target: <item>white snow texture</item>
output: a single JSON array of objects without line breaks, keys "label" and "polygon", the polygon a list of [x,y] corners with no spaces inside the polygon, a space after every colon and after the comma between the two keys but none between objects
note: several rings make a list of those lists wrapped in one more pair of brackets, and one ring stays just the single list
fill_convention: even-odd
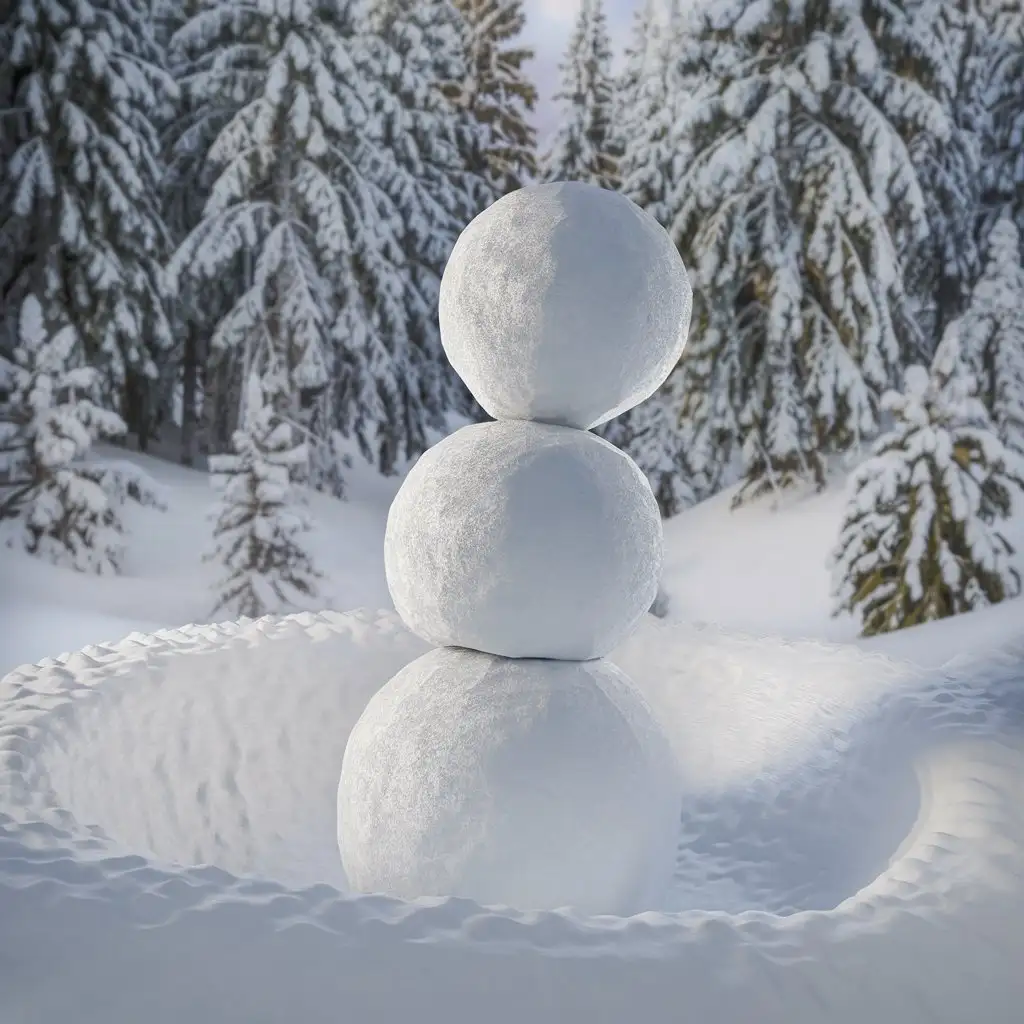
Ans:
[{"label": "white snow texture", "polygon": [[652,217],[620,194],[577,181],[525,187],[504,197],[474,219],[460,236],[445,270],[440,293],[440,324],[443,347],[451,363],[482,407],[495,419],[527,419],[589,429],[644,401],[664,382],[684,351],[693,297],[683,261],[667,233]]},{"label": "white snow texture", "polygon": [[602,439],[581,430],[523,421],[504,421],[464,426],[427,451],[412,469],[390,508],[385,539],[385,565],[389,589],[396,608],[408,627],[434,645],[466,647],[501,656],[585,660],[606,655],[632,631],[656,596],[663,555],[663,538],[658,508],[646,478],[630,458]]},{"label": "white snow texture", "polygon": [[347,891],[335,830],[339,770],[352,726],[387,679],[426,651],[390,611],[310,614],[144,634],[16,670],[0,682],[0,966],[4,1021],[97,1024],[284,1021],[335,1024],[341,1005],[350,1020],[464,1024],[679,1022],[681,1010],[695,1020],[787,1024],[1019,1024],[1024,992],[1024,803],[1022,647],[933,671],[819,643],[746,638],[714,629],[660,624],[650,616],[613,657],[648,699],[673,745],[684,785],[677,875],[659,910],[627,918],[483,908],[471,899],[363,897]]},{"label": "white snow texture", "polygon": [[408,899],[424,896],[456,896],[523,909],[554,909],[568,905],[580,913],[628,915],[657,907],[673,876],[681,798],[671,747],[638,689],[608,661],[573,662],[502,658],[467,650],[441,647],[410,663],[373,698],[355,726],[346,748],[339,789],[339,845],[350,886],[365,893],[383,892]]}]

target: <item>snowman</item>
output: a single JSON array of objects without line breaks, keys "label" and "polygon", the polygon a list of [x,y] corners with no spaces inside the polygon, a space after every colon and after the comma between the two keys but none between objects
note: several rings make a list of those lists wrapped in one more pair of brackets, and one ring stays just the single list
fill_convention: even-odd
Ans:
[{"label": "snowman", "polygon": [[437,648],[400,670],[372,699],[352,732],[343,760],[338,800],[340,852],[351,888],[407,898],[461,896],[489,905],[626,915],[653,908],[670,881],[675,858],[680,803],[675,763],[661,728],[634,683],[605,657],[633,631],[657,594],[663,551],[660,515],[647,479],[628,456],[589,431],[652,395],[676,365],[685,344],[693,296],[679,253],[659,224],[621,195],[576,182],[526,187],[499,200],[466,228],[454,248],[441,285],[440,326],[446,356],[492,421],[466,426],[428,450],[414,466],[390,509],[385,540],[386,577],[396,609],[408,627]]}]

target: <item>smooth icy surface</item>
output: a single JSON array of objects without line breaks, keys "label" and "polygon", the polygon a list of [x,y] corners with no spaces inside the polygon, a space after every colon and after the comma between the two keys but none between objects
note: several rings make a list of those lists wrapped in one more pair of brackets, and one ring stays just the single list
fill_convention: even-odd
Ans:
[{"label": "smooth icy surface", "polygon": [[517,421],[465,426],[426,451],[409,474],[390,508],[385,539],[385,567],[392,601],[408,627],[434,645],[466,647],[502,656],[581,660],[603,656],[624,639],[646,612],[656,595],[663,554],[661,520],[648,481],[629,457],[594,434],[563,427]]},{"label": "smooth icy surface", "polygon": [[335,1022],[341,1006],[355,1020],[439,1024],[679,1021],[680,1006],[701,1019],[779,1024],[964,1024],[1017,1024],[1024,995],[1024,801],[1024,647],[934,672],[822,644],[757,639],[649,620],[613,657],[643,690],[674,744],[685,790],[677,874],[662,911],[626,919],[484,908],[469,900],[403,900],[346,895],[334,828],[338,776],[348,733],[375,691],[426,647],[387,612],[313,615],[143,635],[14,672],[0,683],[0,959],[4,1024],[180,1024],[181,1020]]},{"label": "smooth icy surface", "polygon": [[501,658],[457,648],[439,648],[410,663],[374,696],[353,729],[344,756],[338,799],[339,844],[348,880],[355,891],[405,897],[458,896],[525,909],[572,908],[580,913],[628,915],[662,905],[673,874],[681,801],[673,755],[659,724],[636,686],[608,660],[572,662]]},{"label": "smooth icy surface", "polygon": [[682,260],[667,233],[652,217],[620,194],[584,184],[563,182],[525,187],[502,198],[473,220],[457,241],[441,283],[439,316],[443,346],[452,365],[484,409],[496,419],[526,419],[590,429],[647,399],[664,381],[682,354],[691,317],[692,291]]}]

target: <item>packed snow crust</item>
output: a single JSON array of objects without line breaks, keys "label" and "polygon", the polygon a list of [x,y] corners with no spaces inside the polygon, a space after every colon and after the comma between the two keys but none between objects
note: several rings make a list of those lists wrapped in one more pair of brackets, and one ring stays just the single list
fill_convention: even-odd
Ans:
[{"label": "packed snow crust", "polygon": [[407,665],[373,697],[354,728],[345,751],[339,789],[339,843],[348,879],[356,892],[383,892],[404,897],[452,895],[525,909],[572,908],[580,912],[627,915],[660,906],[673,874],[681,799],[672,752],[656,718],[635,685],[610,662],[507,659],[459,648],[438,648]]},{"label": "packed snow crust", "polygon": [[348,733],[376,690],[426,648],[389,613],[312,614],[142,635],[17,670],[0,682],[0,961],[6,1023],[169,1024],[182,1021],[335,1021],[340,1005],[353,1020],[520,1024],[524,1021],[678,1021],[681,1006],[702,1019],[787,1024],[1017,1022],[1024,993],[1024,802],[1024,647],[932,671],[823,644],[750,639],[707,628],[646,623],[613,657],[645,693],[673,744],[684,790],[677,871],[661,911],[623,918],[483,907],[465,898],[404,900],[350,895],[338,860],[334,824],[336,785]]},{"label": "packed snow crust", "polygon": [[426,451],[409,473],[390,509],[385,539],[385,566],[391,597],[405,624],[435,646],[460,646],[507,657],[583,660],[605,656],[633,630],[656,597],[664,554],[659,510],[647,480],[629,456],[593,434],[565,427],[519,421],[484,423],[463,427]]},{"label": "packed snow crust", "polygon": [[692,310],[692,290],[679,252],[659,222],[622,195],[577,181],[528,186],[503,197],[474,219],[459,237],[441,280],[439,312],[442,343],[449,361],[486,412],[496,419],[532,420],[589,429],[644,401],[660,387],[683,353]]}]

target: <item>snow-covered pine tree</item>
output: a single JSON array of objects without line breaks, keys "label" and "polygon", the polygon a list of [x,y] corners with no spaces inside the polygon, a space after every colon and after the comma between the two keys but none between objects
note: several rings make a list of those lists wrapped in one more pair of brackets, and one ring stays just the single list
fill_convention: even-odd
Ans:
[{"label": "snow-covered pine tree", "polygon": [[1002,442],[1024,457],[1024,268],[1022,264],[1021,236],[1008,210],[995,224],[989,235],[987,260],[983,273],[973,288],[967,310],[948,326],[936,357],[936,365],[950,367],[961,361],[977,382],[978,396],[987,408]]},{"label": "snow-covered pine tree", "polygon": [[[667,199],[677,174],[675,134],[679,111],[689,98],[689,91],[678,75],[681,53],[688,40],[678,0],[663,5],[649,0],[636,12],[632,40],[626,52],[625,69],[616,84],[613,147],[618,156],[622,192],[664,224],[669,222]],[[694,481],[686,454],[694,442],[681,415],[686,397],[682,367],[676,369],[662,388],[645,403],[610,422],[600,431],[607,439],[629,453],[648,476],[666,519],[697,501],[696,483],[702,497],[711,490],[706,480]]]},{"label": "snow-covered pine tree", "polygon": [[[986,30],[975,0],[916,0],[906,5],[907,17],[893,22],[891,31],[879,36],[885,64],[900,67],[916,81],[920,81],[945,109],[946,117],[918,121],[909,138],[909,150],[926,200],[929,231],[924,238],[913,240],[902,257],[907,268],[907,285],[921,331],[921,352],[908,354],[924,361],[930,360],[948,323],[963,311],[981,264],[977,241],[982,199],[982,154],[988,116],[983,94],[983,66],[986,56]],[[890,98],[897,107],[900,100],[898,88]]]},{"label": "snow-covered pine tree", "polygon": [[153,422],[158,365],[170,352],[172,338],[165,311],[166,291],[162,267],[167,251],[167,237],[159,206],[160,153],[155,121],[165,115],[175,86],[160,64],[146,0],[50,0],[4,4],[0,37],[10,42],[0,50],[0,100],[0,135],[12,129],[17,141],[3,168],[6,184],[0,191],[0,253],[16,254],[16,266],[1,269],[4,292],[0,318],[13,317],[26,294],[36,295],[48,322],[72,324],[85,346],[88,362],[98,370],[104,405],[123,413],[144,447]]},{"label": "snow-covered pine tree", "polygon": [[454,92],[455,100],[470,112],[488,134],[478,155],[479,165],[470,168],[487,179],[495,195],[500,196],[520,188],[536,175],[536,134],[528,119],[537,101],[537,91],[522,67],[533,58],[533,50],[516,42],[526,24],[521,0],[454,0],[466,25],[466,76]]},{"label": "snow-covered pine tree", "polygon": [[983,164],[986,203],[996,218],[1006,205],[1010,204],[1019,228],[1024,229],[1024,7],[1019,0],[979,0],[986,31],[984,61],[984,104],[987,114]]},{"label": "snow-covered pine tree", "polygon": [[685,436],[680,419],[683,397],[679,390],[683,377],[682,369],[677,367],[662,387],[649,399],[608,423],[599,431],[605,438],[630,455],[647,476],[664,519],[672,517],[695,503],[696,498],[686,457]]},{"label": "snow-covered pine tree", "polygon": [[[27,225],[19,222],[16,226],[10,221],[8,212],[13,208],[15,186],[7,170],[11,157],[23,140],[24,119],[17,110],[15,99],[19,78],[11,61],[0,57],[0,311],[15,309],[13,293],[21,273],[21,267],[27,247],[25,237]],[[0,357],[12,354],[18,343],[17,317],[0,312]],[[0,55],[9,54],[13,48],[13,21],[4,7],[0,4]]]},{"label": "snow-covered pine tree", "polygon": [[562,103],[562,116],[551,143],[542,160],[541,176],[544,181],[580,181],[608,189],[619,188],[618,163],[614,140],[612,53],[603,0],[582,0],[579,16],[561,68],[561,86],[554,99]]},{"label": "snow-covered pine tree", "polygon": [[378,462],[385,473],[422,452],[429,444],[428,430],[445,431],[447,414],[456,409],[469,413],[471,405],[468,393],[447,362],[441,346],[438,324],[438,300],[441,276],[456,239],[466,224],[495,198],[486,179],[471,171],[473,153],[479,151],[486,135],[471,114],[452,99],[450,86],[465,77],[464,46],[465,24],[451,0],[373,0],[367,36],[385,87],[376,94],[382,107],[372,112],[379,152],[387,155],[387,161],[378,160],[366,170],[380,185],[393,207],[405,260],[403,275],[405,321],[388,339],[390,353],[399,370],[394,391],[384,394],[385,420],[379,433]]},{"label": "snow-covered pine tree", "polygon": [[213,140],[204,157],[214,176],[201,221],[178,248],[169,269],[178,288],[188,279],[195,289],[244,268],[232,306],[209,331],[212,352],[234,354],[227,379],[238,382],[282,365],[289,385],[270,397],[275,413],[311,431],[317,443],[310,448],[313,483],[341,492],[339,465],[332,442],[336,428],[355,438],[370,453],[387,418],[387,398],[403,385],[385,340],[404,325],[404,293],[397,269],[403,261],[386,195],[363,171],[373,160],[374,133],[367,112],[380,107],[373,94],[381,85],[367,69],[368,55],[354,35],[356,10],[343,0],[273,0],[241,5],[234,0],[210,0],[173,36],[172,45],[193,114],[180,143],[184,149]]},{"label": "snow-covered pine tree", "polygon": [[1014,499],[1024,498],[1024,459],[1000,443],[981,402],[973,396],[971,377],[955,368],[945,374],[914,365],[906,370],[904,394],[888,392],[882,403],[895,419],[890,430],[876,442],[871,455],[852,476],[850,501],[832,561],[836,615],[846,611],[860,618],[863,636],[871,636],[954,615],[996,603],[1020,592],[1020,577],[1007,558],[1014,552],[997,525],[1012,512]]},{"label": "snow-covered pine tree", "polygon": [[743,482],[737,502],[808,479],[822,480],[825,453],[850,448],[877,429],[878,396],[892,383],[906,351],[916,349],[917,335],[908,310],[899,251],[903,238],[922,237],[927,228],[925,202],[905,140],[926,121],[937,136],[946,117],[941,103],[897,64],[887,63],[888,39],[907,37],[906,16],[898,5],[869,0],[853,5],[836,0],[807,5],[770,0],[756,4],[723,4],[700,9],[701,22],[691,45],[682,49],[680,79],[704,82],[694,90],[678,129],[679,177],[671,200],[672,232],[694,277],[696,298],[690,348],[685,360],[688,429],[704,440],[689,453],[695,474],[713,477],[741,445]]},{"label": "snow-covered pine tree", "polygon": [[[713,61],[729,66],[741,55],[723,39],[705,40],[700,37],[701,23],[696,9],[684,9],[678,0],[662,4],[649,0],[637,14],[634,33],[619,86],[616,119],[623,192],[669,228],[674,221],[675,185],[684,170],[682,155],[691,117],[701,115],[703,100],[715,90]],[[736,410],[740,407],[743,366],[741,350],[725,332],[732,323],[718,308],[702,309],[698,293],[695,297],[694,322],[682,363],[653,401],[662,402],[671,414],[671,444],[680,446],[673,462],[686,471],[675,483],[685,504],[708,496],[734,480],[739,431]],[[684,240],[676,239],[687,259],[691,254]],[[629,434],[628,413],[623,418],[622,432]],[[608,436],[614,438],[619,426],[610,424]]]},{"label": "snow-covered pine tree", "polygon": [[614,148],[617,153],[622,192],[666,226],[672,222],[667,200],[679,173],[676,132],[679,111],[688,101],[695,82],[682,80],[680,73],[684,48],[692,45],[678,0],[662,4],[655,0],[648,0],[635,14],[632,38],[626,51],[624,68],[616,84],[614,103]]},{"label": "snow-covered pine tree", "polygon": [[[226,450],[230,445],[229,408],[217,391],[218,374],[209,357],[208,327],[220,321],[232,306],[232,286],[245,272],[240,258],[235,268],[214,281],[205,281],[198,288],[190,278],[181,282],[170,305],[170,317],[176,341],[181,435],[180,459],[184,465],[195,465],[201,449]],[[165,168],[161,191],[165,218],[175,250],[202,219],[203,210],[216,174],[205,159],[217,136],[235,111],[228,105],[201,117],[202,100],[179,88],[172,115],[162,133]],[[154,20],[157,38],[165,52],[169,72],[176,79],[187,72],[187,61],[170,45],[175,33],[197,13],[206,0],[154,0]],[[211,414],[205,418],[206,431],[200,430],[204,410]]]},{"label": "snow-covered pine tree", "polygon": [[[655,0],[646,0],[634,13],[631,37],[625,48],[622,70],[614,82],[613,101],[613,146],[616,154],[620,180],[620,191],[653,215],[652,202],[641,197],[638,191],[629,187],[627,181],[634,162],[639,163],[646,159],[648,151],[647,130],[649,115],[654,113],[648,109],[647,96],[651,64],[656,51],[654,36],[657,28],[655,18]],[[664,189],[658,189],[658,197],[663,198]]]},{"label": "snow-covered pine tree", "polygon": [[214,546],[205,558],[223,564],[226,574],[217,581],[214,615],[259,617],[266,614],[309,609],[316,598],[319,575],[305,542],[311,524],[292,482],[296,469],[308,463],[308,456],[291,425],[274,412],[272,395],[265,394],[264,386],[269,380],[271,393],[287,386],[286,381],[249,374],[241,426],[233,436],[233,453],[211,456],[210,469],[222,495],[214,512]]},{"label": "snow-covered pine tree", "polygon": [[130,500],[160,508],[163,499],[147,476],[128,464],[88,461],[87,456],[96,440],[117,438],[127,430],[122,418],[102,405],[101,372],[83,364],[81,346],[74,327],[66,325],[51,334],[40,302],[31,293],[22,302],[19,318],[19,343],[10,360],[0,360],[0,519],[15,519],[16,531],[11,540],[41,558],[82,571],[104,574],[120,570],[124,549],[123,507]]}]

